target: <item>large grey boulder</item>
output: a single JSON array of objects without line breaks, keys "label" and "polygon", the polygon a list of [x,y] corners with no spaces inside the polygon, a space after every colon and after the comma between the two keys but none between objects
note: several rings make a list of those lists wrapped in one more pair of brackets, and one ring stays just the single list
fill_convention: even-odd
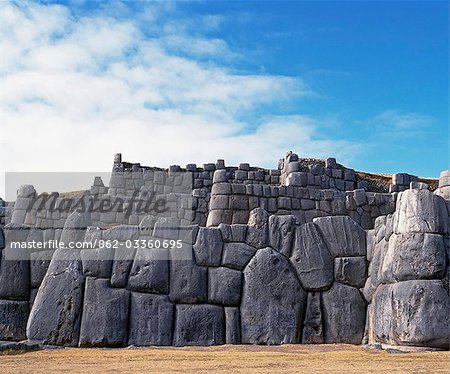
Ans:
[{"label": "large grey boulder", "polygon": [[225,326],[226,344],[241,344],[240,321],[240,312],[238,307],[224,307],[225,315]]},{"label": "large grey boulder", "polygon": [[82,242],[85,238],[87,228],[92,225],[90,213],[86,211],[80,212],[74,210],[67,218],[65,222],[64,227],[61,234],[60,241],[68,245],[71,243]]},{"label": "large grey boulder", "polygon": [[197,303],[206,302],[208,290],[207,268],[196,265],[194,261],[190,260],[172,260],[170,263],[170,301],[178,303]]},{"label": "large grey boulder", "polygon": [[253,247],[245,243],[226,243],[223,250],[222,265],[234,269],[239,270],[243,270],[257,250]]},{"label": "large grey boulder", "polygon": [[41,284],[44,278],[51,261],[52,257],[54,253],[54,249],[45,251],[34,252],[30,254],[30,284],[31,288],[38,288]]},{"label": "large grey boulder", "polygon": [[338,343],[361,344],[364,332],[366,315],[366,304],[358,289],[335,282],[331,289],[322,293],[323,311],[325,338],[325,343]]},{"label": "large grey boulder", "polygon": [[380,280],[384,283],[391,283],[395,281],[401,281],[419,279],[439,279],[443,278],[446,268],[446,251],[443,236],[436,234],[411,233],[407,234],[393,234],[390,239],[387,252],[384,257],[380,272]]},{"label": "large grey boulder", "polygon": [[224,321],[224,312],[222,307],[214,305],[202,304],[204,305],[176,305],[176,317],[173,341],[173,345],[178,346],[204,346],[224,344],[225,340]]},{"label": "large grey boulder", "polygon": [[0,340],[7,340],[18,341],[26,339],[26,327],[29,314],[29,305],[28,301],[0,300]]},{"label": "large grey boulder", "polygon": [[87,276],[90,276],[102,278],[110,278],[111,276],[112,264],[114,256],[114,248],[100,248],[86,249],[81,251],[81,256],[83,267],[84,274]]},{"label": "large grey boulder", "polygon": [[131,292],[130,315],[130,320],[128,344],[138,346],[148,346],[152,345],[161,346],[172,345],[172,330],[174,314],[174,307],[166,295],[156,295]]},{"label": "large grey boulder", "polygon": [[96,346],[113,347],[124,346],[127,341],[127,329],[129,306],[129,291],[123,289],[113,288],[109,288],[109,280],[105,279],[96,279],[91,277],[87,277],[85,291],[83,311],[81,325],[79,346],[93,347]]},{"label": "large grey boulder", "polygon": [[212,266],[219,266],[221,261],[222,252],[223,246],[222,234],[220,229],[215,227],[201,227],[198,232],[196,241],[193,247],[196,261],[197,265]]},{"label": "large grey boulder", "polygon": [[127,288],[134,291],[167,294],[169,293],[169,251],[166,249],[160,249],[138,248],[129,276]]},{"label": "large grey boulder", "polygon": [[21,248],[11,248],[9,244],[5,248],[0,250],[0,298],[6,299],[25,300],[29,299],[30,289],[30,278],[29,255],[29,250]]},{"label": "large grey boulder", "polygon": [[322,312],[322,308],[321,293],[317,292],[309,292],[307,298],[307,304],[305,316],[302,333],[302,338],[301,342],[304,344],[317,344],[324,343],[323,317]]},{"label": "large grey boulder", "polygon": [[136,252],[135,248],[119,247],[115,249],[114,258],[112,264],[111,277],[110,282],[112,287],[125,287],[128,281],[129,274],[131,270]]},{"label": "large grey boulder", "polygon": [[357,257],[341,257],[335,258],[334,273],[335,281],[351,286],[358,288],[360,288],[364,286],[367,276],[367,265],[366,258],[361,256]]},{"label": "large grey boulder", "polygon": [[449,233],[449,228],[448,213],[445,200],[441,197],[434,194],[428,190],[409,189],[400,193],[397,199],[396,211],[394,215],[394,232],[398,234],[401,233],[411,233],[415,232],[422,233]]},{"label": "large grey boulder", "polygon": [[31,340],[41,341],[45,344],[53,345],[74,346],[78,346],[83,297],[84,279],[80,254],[78,250],[59,249],[55,251],[45,277],[40,287],[33,304],[27,326],[27,337]]},{"label": "large grey boulder", "polygon": [[269,243],[269,213],[261,208],[256,208],[251,211],[249,216],[246,243],[256,248],[262,248],[266,247]]},{"label": "large grey boulder", "polygon": [[259,344],[272,344],[295,343],[299,342],[299,333],[306,303],[306,293],[302,288],[293,268],[287,258],[271,248],[265,248],[258,251],[244,270],[244,284],[241,305],[241,329],[242,343]]},{"label": "large grey boulder", "polygon": [[353,219],[348,216],[328,216],[313,219],[313,221],[319,228],[322,233],[328,248],[334,257],[357,256],[366,256],[366,233],[362,227],[356,223]]},{"label": "large grey boulder", "polygon": [[208,302],[214,304],[218,304],[230,306],[234,306],[239,305],[241,296],[242,282],[242,275],[241,271],[231,269],[224,267],[219,267],[217,268],[209,268],[208,273]]},{"label": "large grey boulder", "polygon": [[306,223],[296,229],[294,246],[291,258],[291,262],[296,270],[302,286],[305,290],[312,291],[320,291],[329,288],[333,281],[333,259],[317,226],[313,223]]},{"label": "large grey boulder", "polygon": [[442,282],[438,280],[411,280],[388,285],[380,286],[374,296],[373,301],[374,310],[373,323],[373,336],[376,341],[395,345],[424,346],[438,348],[447,348],[450,340],[450,304],[448,291],[444,287]]},{"label": "large grey boulder", "polygon": [[271,215],[269,219],[269,236],[270,246],[279,252],[288,257],[291,255],[292,247],[293,240],[295,235],[295,227],[296,221],[295,216],[291,215],[278,216],[276,215]]}]

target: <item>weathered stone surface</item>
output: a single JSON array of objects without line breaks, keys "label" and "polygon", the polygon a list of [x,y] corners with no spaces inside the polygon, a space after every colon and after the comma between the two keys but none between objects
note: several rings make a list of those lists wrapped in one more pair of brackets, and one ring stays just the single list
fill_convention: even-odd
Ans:
[{"label": "weathered stone surface", "polygon": [[240,323],[240,312],[238,307],[224,307],[225,315],[225,328],[226,344],[241,344]]},{"label": "weathered stone surface", "polygon": [[124,242],[128,240],[135,240],[139,238],[139,227],[135,225],[127,225],[118,225],[111,228],[103,232],[103,239],[106,240]]},{"label": "weathered stone surface", "polygon": [[367,274],[367,268],[366,257],[341,257],[335,258],[334,275],[335,281],[351,286],[358,288],[363,287],[366,280]]},{"label": "weathered stone surface", "polygon": [[271,247],[288,257],[291,255],[292,246],[293,240],[295,233],[295,225],[296,221],[295,216],[291,215],[279,216],[275,215],[271,215],[269,219],[269,239]]},{"label": "weathered stone surface", "polygon": [[87,277],[85,291],[79,346],[103,346],[107,347],[124,346],[127,340],[127,327],[129,307],[129,291],[122,289],[110,288],[108,279],[96,279],[91,277]]},{"label": "weathered stone surface", "polygon": [[125,287],[128,281],[128,277],[134,260],[136,250],[137,249],[133,248],[120,247],[115,249],[114,258],[112,265],[111,276],[110,283],[112,287]]},{"label": "weathered stone surface", "polygon": [[80,254],[78,250],[59,249],[55,251],[45,277],[39,289],[31,311],[27,326],[27,339],[40,341],[46,344],[54,345],[77,346],[79,335],[83,297],[84,279]]},{"label": "weathered stone surface", "polygon": [[0,300],[0,340],[10,340],[17,341],[26,339],[26,328],[29,312],[29,305],[28,301],[22,301]]},{"label": "weathered stone surface", "polygon": [[131,292],[130,315],[130,321],[128,345],[145,346],[154,345],[159,346],[172,344],[172,330],[174,314],[174,307],[166,295],[156,295]]},{"label": "weathered stone surface", "polygon": [[447,348],[450,340],[450,308],[448,292],[444,289],[442,281],[437,280],[412,280],[388,285],[383,285],[378,288],[373,299],[374,310],[373,327],[373,336],[376,341],[397,345],[424,346],[439,348]]},{"label": "weathered stone surface", "polygon": [[5,299],[27,300],[29,298],[30,284],[29,253],[27,249],[15,248],[11,248],[8,244],[4,249],[0,250],[1,254],[0,261],[0,298]]},{"label": "weathered stone surface", "polygon": [[294,246],[291,258],[291,262],[296,270],[301,283],[304,289],[311,291],[318,291],[326,289],[330,287],[333,281],[333,259],[324,241],[320,232],[314,223],[306,223],[296,229]]},{"label": "weathered stone surface", "polygon": [[241,329],[242,343],[259,344],[271,344],[294,343],[298,342],[301,323],[306,300],[306,294],[296,276],[295,271],[287,259],[282,255],[270,248],[265,248],[258,251],[244,270],[244,283],[241,307]]},{"label": "weathered stone surface", "polygon": [[129,276],[127,287],[127,289],[135,291],[168,294],[169,290],[169,251],[166,249],[160,249],[138,248]]},{"label": "weathered stone surface", "polygon": [[231,269],[224,267],[220,267],[216,268],[209,268],[208,273],[208,302],[214,304],[220,304],[230,306],[239,305],[241,295],[242,283],[242,274],[240,271]]},{"label": "weathered stone surface", "polygon": [[322,313],[322,309],[321,294],[317,292],[309,292],[307,298],[307,304],[302,334],[302,338],[301,342],[304,344],[317,344],[324,343],[323,318]]},{"label": "weathered stone surface", "polygon": [[443,278],[446,268],[446,252],[444,240],[442,236],[437,234],[432,234],[411,233],[407,234],[393,234],[390,239],[388,249],[384,257],[380,272],[380,280],[384,283],[391,283],[395,281],[401,281],[419,279],[439,279]]},{"label": "weathered stone surface", "polygon": [[221,230],[218,228],[212,227],[204,228],[206,227],[201,227],[198,232],[196,242],[193,247],[196,261],[197,265],[212,266],[219,266],[221,260],[223,245]]},{"label": "weathered stone surface", "polygon": [[70,243],[81,242],[84,240],[87,228],[87,227],[92,225],[90,213],[86,211],[87,212],[83,212],[73,211],[67,218],[65,222],[64,227],[61,234],[60,241],[68,245]]},{"label": "weathered stone surface", "polygon": [[396,211],[394,215],[394,233],[410,233],[414,232],[423,233],[449,233],[449,227],[448,214],[445,201],[442,197],[438,196],[427,190],[410,189],[400,193],[397,199],[397,204]]},{"label": "weathered stone surface", "polygon": [[46,251],[42,251],[36,252],[30,254],[30,286],[33,288],[38,288],[42,282],[44,278],[48,268],[54,252],[54,250],[50,250]]},{"label": "weathered stone surface", "polygon": [[224,246],[223,256],[222,261],[222,265],[234,269],[239,270],[243,270],[255,253],[256,249],[248,244],[242,243],[226,243]]},{"label": "weathered stone surface", "polygon": [[355,256],[366,256],[366,232],[354,220],[347,216],[329,216],[316,218],[313,221],[320,229],[322,233],[329,250],[334,257]]},{"label": "weathered stone surface", "polygon": [[260,208],[255,208],[250,212],[250,216],[248,221],[248,225],[246,243],[256,248],[262,248],[266,247],[269,243],[268,237],[269,227],[269,214],[264,209]]},{"label": "weathered stone surface", "polygon": [[208,288],[207,281],[207,268],[196,265],[194,261],[184,260],[172,260],[170,263],[170,301],[178,303],[198,303],[205,302],[207,299]]},{"label": "weathered stone surface", "polygon": [[323,312],[325,335],[325,343],[338,343],[361,344],[364,332],[366,312],[366,305],[364,300],[359,291],[355,288],[335,282],[331,289],[322,293]]},{"label": "weathered stone surface", "polygon": [[173,341],[173,345],[178,346],[203,346],[224,344],[225,340],[224,321],[224,312],[222,307],[212,305],[205,304],[201,305],[176,305],[176,317]]},{"label": "weathered stone surface", "polygon": [[81,256],[83,267],[84,274],[87,276],[90,276],[102,278],[110,278],[111,276],[112,264],[114,256],[114,248],[103,248],[86,249],[81,251]]}]

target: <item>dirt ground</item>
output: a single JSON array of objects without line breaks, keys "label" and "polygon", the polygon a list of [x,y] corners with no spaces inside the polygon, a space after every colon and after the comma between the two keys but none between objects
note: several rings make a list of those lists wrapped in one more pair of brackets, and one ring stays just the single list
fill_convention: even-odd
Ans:
[{"label": "dirt ground", "polygon": [[15,355],[0,355],[0,373],[54,373],[59,372],[82,373],[204,373],[356,373],[450,373],[450,352],[392,353],[347,345],[319,345],[251,346],[227,346],[214,347],[150,348],[112,349],[83,349],[75,348],[46,350]]}]

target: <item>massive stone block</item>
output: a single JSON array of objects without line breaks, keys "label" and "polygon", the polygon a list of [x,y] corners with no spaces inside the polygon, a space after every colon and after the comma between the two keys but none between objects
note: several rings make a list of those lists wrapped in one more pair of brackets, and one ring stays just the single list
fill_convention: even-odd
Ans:
[{"label": "massive stone block", "polygon": [[130,320],[128,345],[147,346],[151,345],[164,346],[172,344],[172,330],[174,314],[174,307],[166,295],[156,295],[131,292],[130,315]]},{"label": "massive stone block", "polygon": [[89,212],[83,212],[73,211],[67,218],[65,222],[64,227],[61,234],[60,240],[64,243],[69,244],[69,243],[82,242],[85,237],[87,227],[92,225],[91,221],[91,217]]},{"label": "massive stone block", "polygon": [[201,227],[198,232],[196,242],[193,247],[196,261],[197,265],[212,266],[219,266],[221,260],[223,245],[221,230],[218,228],[212,227],[204,228],[206,227]]},{"label": "massive stone block", "polygon": [[208,288],[207,283],[207,268],[196,265],[194,261],[190,260],[172,260],[170,263],[170,301],[178,303],[198,303],[205,302],[207,299]]},{"label": "massive stone block", "polygon": [[222,262],[222,265],[234,269],[239,270],[243,270],[255,253],[256,249],[248,244],[242,243],[226,243],[224,246]]},{"label": "massive stone block", "polygon": [[296,229],[294,246],[291,258],[291,262],[296,270],[301,283],[304,289],[311,291],[318,291],[326,289],[330,287],[333,281],[333,259],[323,239],[321,234],[314,223],[308,223],[301,226]]},{"label": "massive stone block", "polygon": [[231,269],[224,267],[217,268],[209,268],[208,273],[208,302],[214,304],[219,304],[231,306],[239,305],[240,301],[242,284],[242,274],[240,271]]},{"label": "massive stone block", "polygon": [[269,231],[269,215],[264,209],[260,208],[255,208],[250,212],[250,216],[248,222],[248,226],[246,242],[250,245],[256,248],[262,248],[266,247],[269,243],[268,237]]},{"label": "massive stone block", "polygon": [[224,318],[224,312],[222,307],[212,305],[205,304],[201,305],[176,305],[176,317],[173,341],[173,345],[178,346],[187,346],[191,345],[198,346],[219,345],[225,343]]},{"label": "massive stone block", "polygon": [[331,289],[322,293],[323,311],[325,334],[325,343],[338,343],[361,344],[364,332],[366,313],[366,304],[358,289],[335,282]]},{"label": "massive stone block", "polygon": [[127,341],[127,327],[129,307],[129,291],[122,289],[110,288],[108,279],[96,279],[91,277],[87,277],[86,282],[82,320],[81,325],[79,346],[103,346],[108,347],[124,346]]},{"label": "massive stone block", "polygon": [[279,216],[275,215],[271,215],[269,219],[269,239],[271,247],[288,257],[291,255],[293,241],[295,233],[295,225],[296,221],[295,216],[291,215]]},{"label": "massive stone block", "polygon": [[449,229],[448,213],[445,201],[442,197],[438,196],[427,190],[410,189],[400,193],[398,197],[396,211],[394,215],[394,232],[398,234],[401,233],[411,233],[415,232],[422,233],[449,233]]},{"label": "massive stone block", "polygon": [[112,264],[114,256],[114,248],[103,248],[86,249],[81,251],[81,256],[83,267],[84,275],[103,278],[110,278],[111,276]]},{"label": "massive stone block", "polygon": [[302,334],[302,338],[301,342],[304,344],[317,344],[324,343],[323,318],[322,311],[322,307],[321,294],[317,292],[309,292],[307,298],[307,304],[305,317],[303,327]]},{"label": "massive stone block", "polygon": [[244,270],[244,283],[241,307],[241,327],[242,343],[259,344],[272,344],[295,343],[299,341],[299,333],[306,303],[306,293],[302,288],[293,268],[287,258],[270,248],[260,249]]},{"label": "massive stone block", "polygon": [[18,341],[26,339],[26,327],[29,314],[29,305],[28,301],[0,300],[0,340],[7,340]]},{"label": "massive stone block", "polygon": [[135,291],[168,294],[169,292],[169,251],[165,249],[160,249],[138,248],[129,276],[127,288]]},{"label": "massive stone block", "polygon": [[367,265],[365,257],[341,257],[335,258],[334,273],[335,281],[358,288],[363,287],[365,283],[367,275]]},{"label": "massive stone block", "polygon": [[29,299],[30,287],[30,279],[29,256],[28,249],[12,248],[8,245],[0,251],[1,256],[0,259],[0,298],[6,299],[25,300]]},{"label": "massive stone block", "polygon": [[38,288],[42,282],[44,278],[51,261],[54,251],[50,250],[48,251],[43,251],[35,252],[30,254],[30,286],[33,288]]},{"label": "massive stone block", "polygon": [[134,260],[136,249],[134,248],[124,248],[120,247],[115,249],[114,258],[112,264],[111,277],[110,282],[112,287],[125,287],[128,281],[129,274]]},{"label": "massive stone block", "polygon": [[238,307],[225,307],[225,326],[226,344],[241,344],[240,321],[240,312]]},{"label": "massive stone block", "polygon": [[354,220],[347,216],[331,216],[315,218],[313,222],[320,228],[328,248],[334,257],[357,256],[366,256],[366,232]]},{"label": "massive stone block", "polygon": [[387,252],[384,257],[380,272],[380,280],[384,283],[391,283],[395,281],[401,281],[419,279],[439,279],[443,278],[446,268],[446,251],[443,236],[436,234],[408,233],[410,234],[393,234],[390,239]]},{"label": "massive stone block", "polygon": [[46,344],[54,345],[73,346],[78,345],[83,297],[84,279],[80,254],[79,250],[57,249],[54,254],[44,279],[39,289],[31,311],[27,326],[27,339],[41,341]]}]

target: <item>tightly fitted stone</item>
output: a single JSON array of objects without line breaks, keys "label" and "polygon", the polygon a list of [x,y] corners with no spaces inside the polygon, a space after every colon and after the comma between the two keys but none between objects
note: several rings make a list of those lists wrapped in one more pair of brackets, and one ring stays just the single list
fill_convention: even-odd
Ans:
[{"label": "tightly fitted stone", "polygon": [[221,230],[219,228],[211,227],[201,227],[198,232],[196,242],[193,247],[196,261],[197,265],[212,266],[219,266],[221,260],[223,245]]},{"label": "tightly fitted stone", "polygon": [[190,260],[172,260],[170,263],[170,301],[178,303],[197,303],[206,302],[208,290],[207,268],[196,265],[194,261]]},{"label": "tightly fitted stone", "polygon": [[318,291],[326,289],[330,287],[333,281],[333,259],[317,226],[313,223],[308,223],[296,228],[294,246],[292,254],[290,259],[297,273],[303,288],[310,291]]},{"label": "tightly fitted stone", "polygon": [[364,286],[367,276],[367,267],[366,258],[360,256],[358,257],[343,257],[335,258],[334,271],[334,275],[335,281],[351,286],[358,288],[360,288]]},{"label": "tightly fitted stone", "polygon": [[317,344],[324,343],[323,318],[322,313],[322,309],[321,294],[318,292],[309,292],[307,298],[307,304],[305,316],[302,333],[302,338],[301,342],[304,344]]},{"label": "tightly fitted stone", "polygon": [[248,244],[242,243],[225,243],[223,251],[222,265],[234,269],[239,270],[243,270],[255,253],[256,249]]},{"label": "tightly fitted stone", "polygon": [[295,233],[295,222],[296,224],[295,216],[291,215],[279,216],[275,215],[271,215],[269,219],[269,239],[271,247],[288,257],[291,255],[292,246],[293,240]]},{"label": "tightly fitted stone", "polygon": [[91,277],[87,277],[85,291],[83,311],[81,325],[79,346],[93,347],[98,346],[109,347],[124,346],[127,341],[127,329],[129,306],[129,291],[124,289],[110,288],[108,279],[96,279]]},{"label": "tightly fitted stone", "polygon": [[29,250],[20,248],[11,248],[8,244],[5,248],[0,250],[0,299],[7,299],[26,300],[29,298],[30,288],[30,277]]},{"label": "tightly fitted stone", "polygon": [[29,314],[29,305],[28,301],[0,300],[0,340],[7,340],[18,341],[26,339],[26,327]]},{"label": "tightly fitted stone", "polygon": [[325,343],[338,343],[361,344],[364,332],[366,313],[366,304],[358,289],[335,282],[331,289],[322,293],[323,313],[325,336]]},{"label": "tightly fitted stone", "polygon": [[83,267],[84,275],[89,276],[104,278],[110,278],[111,274],[112,264],[114,256],[114,248],[108,248],[100,248],[86,249],[81,251],[81,256]]},{"label": "tightly fitted stone", "polygon": [[30,286],[33,288],[38,288],[42,282],[44,278],[54,252],[54,250],[49,250],[47,251],[43,251],[35,252],[30,254]]},{"label": "tightly fitted stone", "polygon": [[256,248],[262,248],[266,247],[269,243],[268,239],[269,225],[269,215],[264,209],[260,208],[255,208],[250,212],[250,216],[248,222],[248,226],[246,242],[250,245]]},{"label": "tightly fitted stone", "polygon": [[306,300],[306,293],[302,288],[293,268],[287,258],[270,248],[265,248],[258,251],[244,270],[244,283],[241,306],[241,331],[242,343],[257,344],[278,344],[297,343]]},{"label": "tightly fitted stone", "polygon": [[111,276],[110,281],[112,287],[125,287],[128,281],[129,274],[134,260],[136,250],[137,249],[133,248],[120,247],[115,249],[114,258],[112,264]]},{"label": "tightly fitted stone", "polygon": [[81,242],[84,240],[87,228],[87,227],[92,225],[90,213],[86,211],[80,212],[74,210],[67,218],[64,224],[64,227],[62,231],[60,241],[68,245],[70,243]]},{"label": "tightly fitted stone", "polygon": [[240,301],[242,285],[242,275],[241,271],[231,269],[224,267],[220,267],[216,268],[208,268],[208,302],[214,304],[219,304],[231,306],[239,305]]},{"label": "tightly fitted stone", "polygon": [[78,250],[59,249],[55,251],[45,277],[36,296],[30,315],[27,326],[27,335],[28,339],[42,342],[51,345],[74,346],[78,345],[83,298],[84,279],[80,254]]},{"label": "tightly fitted stone", "polygon": [[204,346],[224,344],[225,340],[224,321],[224,313],[223,308],[219,306],[206,304],[198,305],[185,305],[181,304],[176,306],[176,317],[173,341],[173,345],[178,346]]},{"label": "tightly fitted stone", "polygon": [[131,292],[130,315],[130,320],[128,344],[138,346],[150,346],[148,345],[164,346],[172,344],[172,330],[174,314],[174,307],[166,295],[156,295]]},{"label": "tightly fitted stone", "polygon": [[225,326],[226,344],[241,344],[240,323],[240,312],[238,307],[224,307],[225,315]]},{"label": "tightly fitted stone", "polygon": [[366,232],[351,218],[347,216],[329,216],[316,218],[313,221],[319,228],[322,233],[329,250],[334,257],[357,256],[366,256]]}]

